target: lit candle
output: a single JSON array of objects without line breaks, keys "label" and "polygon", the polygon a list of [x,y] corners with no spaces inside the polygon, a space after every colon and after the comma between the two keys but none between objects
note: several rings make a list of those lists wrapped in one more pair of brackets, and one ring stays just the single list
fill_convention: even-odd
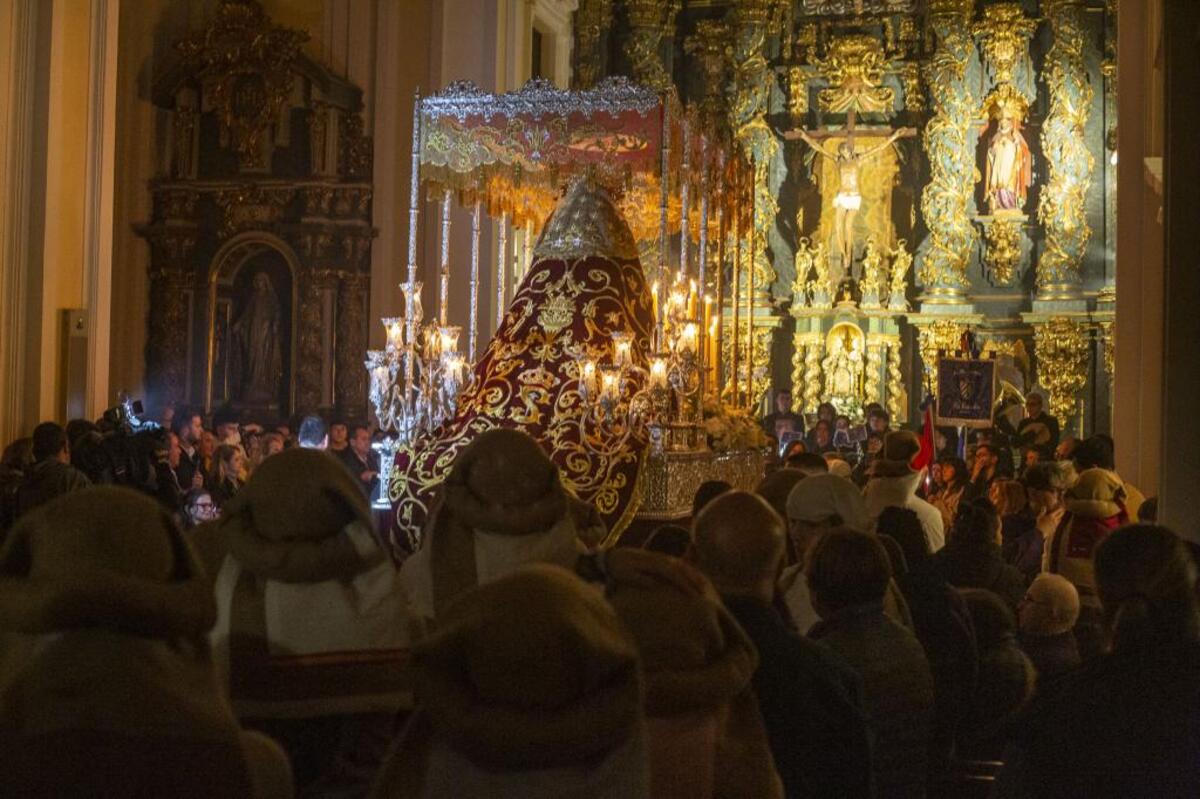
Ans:
[{"label": "lit candle", "polygon": [[687,322],[682,327],[679,340],[679,348],[682,353],[687,354],[695,354],[697,349],[698,335],[698,326],[693,322]]},{"label": "lit candle", "polygon": [[657,280],[652,285],[651,292],[653,316],[657,324],[659,317],[659,284]]},{"label": "lit candle", "polygon": [[656,389],[665,389],[667,385],[667,360],[661,356],[653,356],[650,360],[650,378],[649,376],[650,387]]},{"label": "lit candle", "polygon": [[457,353],[458,340],[461,332],[461,327],[457,326],[444,326],[439,328],[439,335],[440,353],[444,355],[452,355]]},{"label": "lit candle", "polygon": [[632,364],[632,337],[628,332],[622,331],[615,331],[611,335],[614,347],[614,355],[613,359],[614,363],[617,367],[626,367]]},{"label": "lit candle", "polygon": [[619,372],[613,367],[603,367],[601,375],[600,397],[602,401],[614,404],[619,401]]},{"label": "lit candle", "polygon": [[455,354],[446,359],[445,366],[447,376],[448,386],[451,393],[455,393],[463,381],[465,361],[461,355]]},{"label": "lit candle", "polygon": [[579,360],[579,370],[581,387],[585,400],[595,396],[596,388],[596,363],[590,358],[585,356]]},{"label": "lit candle", "polygon": [[688,318],[695,318],[697,310],[696,301],[697,303],[697,284],[694,279],[690,281],[690,290],[688,308]]},{"label": "lit candle", "polygon": [[401,317],[390,317],[382,319],[386,334],[386,352],[393,353],[398,351],[403,347],[405,319]]}]

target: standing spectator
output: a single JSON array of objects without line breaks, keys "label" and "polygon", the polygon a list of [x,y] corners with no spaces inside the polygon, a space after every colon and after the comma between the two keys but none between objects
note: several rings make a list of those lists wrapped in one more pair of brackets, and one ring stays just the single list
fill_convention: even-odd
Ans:
[{"label": "standing spectator", "polygon": [[85,475],[70,464],[70,453],[65,430],[58,424],[51,422],[43,422],[34,429],[32,437],[32,455],[35,462],[17,492],[16,507],[16,516],[19,517],[61,495],[88,487],[92,484]]},{"label": "standing spectator", "polygon": [[17,497],[20,486],[34,465],[32,438],[20,438],[6,446],[0,459],[0,544],[4,543],[4,533],[15,522]]},{"label": "standing spectator", "polygon": [[1001,795],[1054,799],[1068,797],[1200,797],[1200,625],[1200,610],[1197,606],[1196,564],[1185,544],[1168,529],[1150,525],[1132,525],[1109,534],[1095,552],[1095,578],[1105,626],[1112,640],[1111,651],[1065,680],[1060,690],[1040,698],[1020,732],[1001,778]]},{"label": "standing spectator", "polygon": [[733,488],[729,482],[722,480],[709,480],[700,484],[694,493],[692,507],[692,518],[694,519],[700,512],[705,507],[715,499]]},{"label": "standing spectator", "polygon": [[1019,638],[1022,647],[1037,669],[1041,690],[1048,684],[1077,668],[1082,662],[1073,630],[1080,613],[1079,596],[1074,586],[1060,575],[1041,573],[1031,584],[1018,608]]},{"label": "standing spectator", "polygon": [[976,446],[974,457],[971,467],[971,478],[965,495],[969,498],[986,498],[992,482],[998,477],[998,468],[1000,461],[999,452],[993,443],[981,443]]},{"label": "standing spectator", "polygon": [[871,759],[859,677],[849,665],[822,646],[793,632],[774,609],[775,581],[784,553],[785,530],[783,521],[762,498],[735,490],[716,499],[695,519],[692,561],[712,580],[723,601],[760,653],[752,681],[762,712],[776,766],[788,797],[830,796],[871,796]]},{"label": "standing spectator", "polygon": [[1032,698],[1036,671],[1016,641],[1016,620],[1011,609],[993,592],[981,589],[967,589],[962,592],[971,614],[979,656],[979,672],[977,688],[960,736],[961,754],[966,758],[978,760],[996,760],[1002,756],[1006,734],[1018,715]]},{"label": "standing spectator", "polygon": [[167,403],[161,409],[158,422],[163,429],[168,431],[172,429],[173,424],[176,413],[176,406],[172,403]]},{"label": "standing spectator", "polygon": [[1031,548],[1042,554],[1041,571],[1049,561],[1044,552],[1044,542],[1051,537],[1057,528],[1066,509],[1064,499],[1068,485],[1067,474],[1069,467],[1069,461],[1065,467],[1063,462],[1047,462],[1038,464],[1027,471],[1023,478],[1030,510],[1036,521],[1037,534],[1042,543],[1030,543]]},{"label": "standing spectator", "polygon": [[1001,479],[994,482],[988,495],[1001,519],[1001,547],[1003,560],[1017,568],[1028,583],[1040,572],[1041,566],[1043,539],[1037,528],[1037,519],[1029,504],[1027,492],[1023,483],[1010,479]]},{"label": "standing spectator", "polygon": [[277,432],[269,432],[264,435],[262,439],[263,460],[277,454],[283,452],[286,447],[286,440],[283,435]]},{"label": "standing spectator", "polygon": [[857,670],[864,684],[866,711],[875,736],[873,776],[879,797],[925,797],[935,712],[935,702],[932,673],[920,642],[908,630],[888,618],[883,611],[883,600],[891,578],[891,567],[884,546],[871,534],[848,530],[833,530],[822,535],[813,545],[808,558],[806,579],[821,621],[809,635],[832,649]]},{"label": "standing spectator", "polygon": [[1044,410],[1044,404],[1043,397],[1038,393],[1029,393],[1026,398],[1025,405],[1026,415],[1019,423],[1017,429],[1017,438],[1022,445],[1041,447],[1048,447],[1052,450],[1059,445],[1060,429],[1058,421]]},{"label": "standing spectator", "polygon": [[914,511],[920,520],[932,552],[936,552],[942,548],[945,542],[944,527],[941,515],[936,508],[916,495],[921,475],[911,464],[920,450],[920,440],[913,432],[905,430],[889,432],[884,439],[883,449],[873,465],[870,478],[863,492],[869,516],[873,522],[886,506],[906,507]]},{"label": "standing spectator", "polygon": [[802,436],[805,432],[805,425],[803,416],[792,409],[792,392],[786,388],[777,390],[774,403],[774,412],[763,418],[763,428],[766,434],[781,440],[783,432],[791,432]]},{"label": "standing spectator", "polygon": [[177,414],[171,429],[177,435],[181,451],[180,464],[176,472],[179,484],[186,489],[203,484],[204,473],[201,467],[199,445],[204,432],[202,418],[199,413],[186,412]]},{"label": "standing spectator", "polygon": [[1124,504],[1128,515],[1131,520],[1137,519],[1144,496],[1136,487],[1116,475],[1114,445],[1113,439],[1106,434],[1098,433],[1080,442],[1074,451],[1072,457],[1077,472],[1081,473],[1088,469],[1099,468],[1113,473],[1121,484],[1124,495]]},{"label": "standing spectator", "polygon": [[214,459],[217,443],[215,435],[211,431],[203,430],[197,448],[197,459],[198,467],[202,476],[202,484],[207,486],[212,483],[216,470],[216,464]]},{"label": "standing spectator", "polygon": [[183,498],[181,516],[183,530],[191,530],[202,524],[216,519],[218,515],[217,506],[207,489],[200,487],[189,490]]},{"label": "standing spectator", "polygon": [[817,421],[812,428],[807,448],[810,453],[821,454],[834,451],[836,450],[832,442],[832,421],[828,421],[822,418]]},{"label": "standing spectator", "polygon": [[173,433],[160,431],[160,435],[156,436],[154,456],[154,464],[156,496],[167,511],[173,514],[179,511],[185,490],[177,480],[177,469],[182,457],[177,436]]},{"label": "standing spectator", "polygon": [[217,449],[214,457],[216,468],[213,481],[210,490],[212,497],[218,507],[223,509],[226,505],[238,492],[242,486],[241,474],[244,463],[244,458],[239,448],[228,444],[221,444]]},{"label": "standing spectator", "polygon": [[369,501],[373,499],[379,487],[380,459],[379,454],[372,449],[370,431],[365,425],[357,424],[351,429],[350,446],[338,454],[358,482]]},{"label": "standing spectator", "polygon": [[329,439],[327,428],[324,422],[319,416],[309,415],[302,420],[298,435],[298,446],[306,449],[327,450]]},{"label": "standing spectator", "polygon": [[333,453],[339,455],[349,449],[350,445],[348,427],[345,421],[340,419],[335,419],[329,426],[329,435],[328,450]]},{"label": "standing spectator", "polygon": [[901,548],[908,571],[895,578],[907,602],[913,622],[914,632],[924,648],[933,676],[937,713],[934,742],[931,752],[933,771],[944,771],[949,764],[960,725],[975,693],[979,667],[974,628],[965,600],[945,579],[937,569],[918,519],[912,510],[890,506],[882,512],[877,523],[877,532],[882,539],[891,538]]},{"label": "standing spectator", "polygon": [[960,506],[947,547],[934,557],[942,576],[951,584],[959,588],[981,588],[997,593],[1013,613],[1025,592],[1025,582],[1020,572],[1004,561],[1001,555],[1000,520],[994,508],[987,499],[974,499]]},{"label": "standing spectator", "polygon": [[214,414],[213,421],[214,430],[218,444],[228,444],[234,446],[241,446],[241,437],[238,416],[233,409],[227,406],[220,409]]},{"label": "standing spectator", "polygon": [[951,531],[958,508],[965,495],[968,482],[968,472],[965,462],[956,456],[942,456],[938,464],[939,468],[935,478],[935,491],[928,501],[939,511],[943,520],[944,530]]}]

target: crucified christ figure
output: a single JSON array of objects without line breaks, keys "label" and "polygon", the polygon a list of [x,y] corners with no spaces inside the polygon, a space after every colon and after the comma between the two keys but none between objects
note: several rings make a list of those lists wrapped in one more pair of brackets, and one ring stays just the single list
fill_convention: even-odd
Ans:
[{"label": "crucified christ figure", "polygon": [[915,135],[915,129],[899,129],[892,132],[885,142],[864,151],[858,151],[855,146],[855,134],[851,127],[846,139],[833,152],[804,130],[800,129],[785,134],[785,138],[800,138],[822,156],[834,160],[839,176],[839,187],[832,203],[835,210],[834,231],[834,246],[841,259],[841,268],[843,275],[850,272],[854,244],[853,225],[862,204],[862,196],[859,189],[859,172],[861,164],[879,153],[903,136]]}]

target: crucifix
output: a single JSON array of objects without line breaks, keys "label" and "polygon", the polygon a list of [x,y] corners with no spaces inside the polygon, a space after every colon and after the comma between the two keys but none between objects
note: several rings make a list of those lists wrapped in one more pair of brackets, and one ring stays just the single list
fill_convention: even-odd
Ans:
[{"label": "crucifix", "polygon": [[[837,130],[826,128],[810,132],[800,128],[782,133],[783,138],[790,140],[801,139],[818,154],[833,161],[838,170],[839,188],[832,202],[835,211],[834,230],[834,248],[841,260],[841,272],[843,277],[850,271],[854,243],[853,226],[862,204],[862,196],[859,190],[859,170],[862,163],[878,154],[900,138],[914,136],[918,133],[915,128],[902,128],[892,131],[885,142],[861,152],[855,147],[855,111],[852,107],[848,112],[846,128]],[[845,135],[846,139],[833,152],[819,140]]]}]

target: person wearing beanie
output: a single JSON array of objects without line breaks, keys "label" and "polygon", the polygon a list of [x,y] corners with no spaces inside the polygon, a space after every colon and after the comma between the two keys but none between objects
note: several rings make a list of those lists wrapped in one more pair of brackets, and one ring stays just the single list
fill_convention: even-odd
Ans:
[{"label": "person wearing beanie", "polygon": [[922,474],[911,465],[920,450],[920,441],[915,432],[900,430],[886,433],[883,446],[871,469],[871,475],[863,492],[869,516],[873,523],[885,507],[893,506],[909,508],[917,513],[928,540],[931,552],[938,552],[945,543],[944,526],[941,512],[929,503],[916,495]]},{"label": "person wearing beanie", "polygon": [[170,517],[153,499],[123,487],[94,487],[65,495],[30,513],[15,527],[0,554],[0,734],[5,758],[0,771],[0,795],[30,797],[95,796],[247,797],[292,795],[290,770],[282,750],[262,735],[241,732],[229,707],[218,692],[206,634],[217,616],[213,596],[195,556]]},{"label": "person wearing beanie", "polygon": [[[843,527],[868,532],[873,526],[862,495],[856,486],[847,479],[830,474],[819,474],[806,477],[795,485],[787,498],[786,509],[789,535],[796,554],[796,561],[780,574],[779,589],[797,630],[805,635],[820,619],[813,605],[807,583],[804,577],[806,553],[816,539],[826,531]],[[884,602],[885,612],[903,626],[912,629],[912,620],[906,601],[895,582],[889,580]]]},{"label": "person wearing beanie", "polygon": [[1079,667],[1081,661],[1078,645],[1073,630],[1080,613],[1079,595],[1074,586],[1062,576],[1043,572],[1037,576],[1027,590],[1018,608],[1019,636],[1020,644],[1037,669],[1040,691],[1048,684]]},{"label": "person wearing beanie", "polygon": [[620,546],[596,558],[608,600],[636,642],[645,679],[645,710],[652,796],[656,799],[683,799],[693,797],[778,799],[784,794],[751,680],[760,661],[753,645],[704,576],[680,559]]},{"label": "person wearing beanie", "polygon": [[848,529],[830,530],[815,541],[807,557],[806,580],[821,621],[808,635],[831,648],[854,667],[863,681],[866,710],[874,737],[873,774],[878,797],[925,797],[935,719],[935,699],[932,673],[920,642],[909,630],[890,619],[883,611],[883,601],[891,579],[891,568],[886,550],[875,535]]},{"label": "person wearing beanie", "polygon": [[532,564],[462,594],[447,604],[436,631],[413,648],[415,712],[389,751],[372,793],[379,797],[517,796],[529,799],[584,795],[593,799],[646,799],[650,796],[642,712],[642,686],[636,644],[604,598],[571,572],[547,564]]},{"label": "person wearing beanie", "polygon": [[226,507],[220,520],[193,533],[214,565],[217,621],[211,635],[218,666],[238,717],[280,740],[291,757],[300,791],[365,788],[385,749],[395,714],[412,703],[404,667],[411,642],[421,635],[421,626],[404,599],[393,564],[374,536],[369,508],[355,480],[336,459],[321,451],[294,448],[266,460]]},{"label": "person wearing beanie", "polygon": [[870,745],[862,702],[861,679],[847,663],[821,645],[795,633],[774,608],[775,582],[784,553],[785,529],[783,521],[760,496],[734,490],[713,501],[695,520],[691,560],[713,583],[723,601],[761,655],[753,677],[754,690],[761,708],[775,763],[787,797],[867,797],[872,795]]},{"label": "person wearing beanie", "polygon": [[1040,694],[1018,733],[999,779],[1000,795],[1055,799],[1063,797],[1200,797],[1200,611],[1197,594],[1197,564],[1185,542],[1165,527],[1137,524],[1114,531],[1096,547],[1094,576],[1104,624],[1112,649],[1063,679],[1057,691]]},{"label": "person wearing beanie", "polygon": [[599,520],[594,509],[571,496],[563,485],[557,468],[534,439],[516,429],[496,428],[482,433],[458,455],[430,515],[422,548],[401,566],[401,582],[416,611],[425,618],[435,618],[456,595],[503,575],[526,563],[545,562],[572,569],[580,555],[588,550],[580,536],[594,537]]},{"label": "person wearing beanie", "polygon": [[961,591],[971,614],[979,657],[978,684],[959,736],[959,755],[965,759],[997,760],[1002,757],[1007,734],[1033,696],[1036,670],[1017,642],[1016,619],[1008,605],[994,593],[984,589],[971,588]]}]

